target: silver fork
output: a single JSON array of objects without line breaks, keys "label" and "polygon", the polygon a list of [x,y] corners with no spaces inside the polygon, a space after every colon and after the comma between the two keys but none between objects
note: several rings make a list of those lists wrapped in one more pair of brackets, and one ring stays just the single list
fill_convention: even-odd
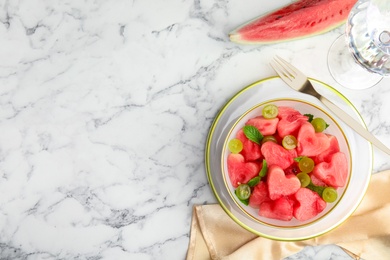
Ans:
[{"label": "silver fork", "polygon": [[358,122],[345,112],[325,97],[318,93],[313,86],[306,76],[300,71],[289,63],[281,58],[277,56],[270,63],[270,65],[285,83],[295,90],[307,94],[311,95],[317,98],[326,106],[355,131],[359,134],[364,138],[383,151],[390,155],[390,149],[387,147],[380,141]]}]

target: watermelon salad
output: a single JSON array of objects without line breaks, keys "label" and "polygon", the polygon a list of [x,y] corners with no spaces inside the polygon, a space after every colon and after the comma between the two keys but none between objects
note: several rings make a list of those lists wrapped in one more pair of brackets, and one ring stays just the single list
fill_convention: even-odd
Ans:
[{"label": "watermelon salad", "polygon": [[303,114],[290,106],[277,106],[273,104],[268,104],[263,107],[261,114],[246,121],[244,126],[228,141],[227,169],[229,178],[236,197],[242,203],[255,209],[261,217],[286,221],[290,221],[294,218],[301,222],[312,219],[325,210],[328,203],[334,203],[338,198],[338,191],[346,185],[349,173],[347,156],[341,151],[337,138],[326,131],[329,125],[322,118],[309,114]]}]

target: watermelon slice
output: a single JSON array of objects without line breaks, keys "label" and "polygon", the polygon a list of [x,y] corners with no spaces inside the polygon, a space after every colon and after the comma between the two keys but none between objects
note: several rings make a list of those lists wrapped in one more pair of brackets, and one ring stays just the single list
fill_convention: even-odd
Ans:
[{"label": "watermelon slice", "polygon": [[261,151],[260,145],[259,145],[256,143],[249,140],[245,135],[242,129],[241,129],[237,132],[236,137],[236,138],[240,140],[243,144],[243,150],[240,152],[244,157],[246,161],[253,161],[264,158],[263,157]]},{"label": "watermelon slice", "polygon": [[246,125],[250,125],[254,126],[259,130],[262,135],[271,135],[275,134],[279,120],[278,118],[268,119],[267,119],[262,116],[258,116],[247,121]]},{"label": "watermelon slice", "polygon": [[267,182],[262,181],[257,185],[255,186],[251,194],[249,201],[249,206],[251,206],[253,208],[259,208],[262,203],[270,200],[268,191],[268,187],[266,183]]},{"label": "watermelon slice", "polygon": [[228,171],[231,182],[233,186],[234,187],[238,187],[239,184],[246,183],[251,179],[258,175],[260,170],[261,169],[259,164],[254,162],[245,162],[243,155],[239,154],[229,154],[227,161]]},{"label": "watermelon slice", "polygon": [[261,153],[263,154],[264,158],[267,162],[268,166],[276,165],[282,168],[283,170],[287,168],[294,163],[294,153],[289,151],[285,149],[280,145],[273,142],[265,142],[261,147]]},{"label": "watermelon slice", "polygon": [[322,132],[316,133],[311,123],[307,122],[300,127],[297,138],[298,143],[297,148],[298,155],[311,157],[312,156],[316,156],[325,151],[329,148],[330,144],[329,138]]},{"label": "watermelon slice", "polygon": [[268,201],[264,202],[260,205],[259,214],[261,216],[269,218],[282,220],[284,221],[288,221],[292,219],[293,217],[293,204],[289,200],[287,197],[280,197],[280,198],[274,201]]},{"label": "watermelon slice", "polygon": [[301,221],[305,221],[314,217],[324,210],[327,204],[317,193],[306,188],[300,188],[294,195],[295,199],[298,202],[294,204],[293,214],[296,219]]},{"label": "watermelon slice", "polygon": [[268,190],[270,199],[274,200],[279,198],[283,196],[291,195],[298,191],[301,186],[299,179],[293,174],[289,175],[285,175],[283,169],[278,166],[269,166],[267,177]]},{"label": "watermelon slice", "polygon": [[348,175],[348,165],[347,160],[345,154],[341,152],[337,152],[330,157],[330,162],[324,162],[320,163],[314,167],[312,174],[325,183],[331,186],[336,187],[343,187],[346,183]]},{"label": "watermelon slice", "polygon": [[278,125],[277,128],[278,133],[282,138],[287,135],[292,135],[296,136],[298,131],[302,124],[307,122],[308,121],[308,117],[303,115],[298,111],[293,108],[280,106],[278,109],[279,110],[278,117],[280,120]]},{"label": "watermelon slice", "polygon": [[293,40],[316,35],[327,32],[339,26],[345,22],[353,6],[358,0],[299,0],[270,13],[263,15],[252,20],[236,29],[229,34],[231,41],[239,43],[264,44]]}]

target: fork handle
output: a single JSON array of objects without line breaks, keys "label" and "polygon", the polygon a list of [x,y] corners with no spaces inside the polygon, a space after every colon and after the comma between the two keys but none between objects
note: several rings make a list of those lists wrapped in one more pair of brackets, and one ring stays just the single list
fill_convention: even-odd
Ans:
[{"label": "fork handle", "polygon": [[356,132],[369,141],[378,148],[390,155],[390,149],[387,147],[372,134],[365,128],[353,118],[329,100],[322,96],[321,96],[320,100],[321,100],[324,105],[325,105],[348,125]]}]

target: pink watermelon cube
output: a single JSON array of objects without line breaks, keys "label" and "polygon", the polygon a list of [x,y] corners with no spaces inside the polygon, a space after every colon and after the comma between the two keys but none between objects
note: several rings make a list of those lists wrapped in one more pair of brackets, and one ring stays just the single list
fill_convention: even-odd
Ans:
[{"label": "pink watermelon cube", "polygon": [[234,154],[232,153],[228,155],[227,162],[228,171],[229,177],[234,188],[239,186],[239,184],[246,183],[250,180],[256,176],[258,176],[260,169],[261,169],[259,164],[255,162],[245,162],[243,155],[239,154]]},{"label": "pink watermelon cube", "polygon": [[330,144],[329,138],[322,132],[316,133],[314,128],[311,123],[307,122],[302,124],[299,130],[297,138],[298,143],[297,148],[298,155],[311,157],[316,156],[325,151],[329,148]]},{"label": "pink watermelon cube", "polygon": [[260,182],[260,183],[255,186],[251,194],[249,201],[249,206],[251,206],[253,208],[259,208],[262,203],[270,200],[269,196],[267,183],[263,181]]},{"label": "pink watermelon cube", "polygon": [[281,220],[286,221],[290,221],[293,217],[293,204],[287,197],[283,196],[276,200],[272,201],[266,201],[261,204],[259,210],[259,215],[264,217]]},{"label": "pink watermelon cube", "polygon": [[321,162],[330,162],[330,159],[333,154],[340,151],[340,149],[338,141],[336,137],[332,135],[328,134],[326,134],[329,140],[329,148],[324,151],[318,155],[313,158],[314,162],[317,164]]},{"label": "pink watermelon cube", "polygon": [[305,188],[300,188],[294,195],[296,202],[293,208],[293,215],[297,220],[301,221],[305,221],[310,219],[316,216],[324,210],[327,204],[317,193],[309,189]]},{"label": "pink watermelon cube", "polygon": [[269,119],[267,119],[262,116],[259,116],[254,118],[247,120],[249,121],[245,124],[254,126],[259,130],[262,135],[271,135],[275,134],[279,120],[279,118]]},{"label": "pink watermelon cube", "polygon": [[261,147],[261,152],[263,155],[269,166],[274,165],[276,165],[282,168],[282,169],[286,169],[293,164],[294,160],[294,157],[295,153],[285,149],[280,145],[273,142],[265,142]]},{"label": "pink watermelon cube", "polygon": [[308,121],[308,117],[303,115],[298,111],[293,108],[289,107],[279,106],[278,109],[278,113],[279,123],[277,127],[277,130],[280,136],[283,137],[287,135],[292,135],[296,136],[296,132],[298,131],[302,124]]},{"label": "pink watermelon cube", "polygon": [[240,140],[243,144],[243,150],[240,152],[244,157],[246,161],[251,161],[260,160],[263,158],[260,145],[256,143],[249,140],[245,135],[242,129],[241,129],[237,132],[236,137],[236,138]]},{"label": "pink watermelon cube", "polygon": [[322,162],[316,165],[313,170],[312,175],[313,175],[325,183],[333,187],[343,187],[346,183],[348,176],[348,163],[345,154],[341,152],[337,152],[332,155],[329,162]]},{"label": "pink watermelon cube", "polygon": [[286,175],[282,168],[275,165],[271,165],[268,170],[267,177],[268,190],[270,199],[275,200],[283,196],[287,196],[293,194],[298,191],[301,186],[301,183],[298,178],[294,174]]}]

